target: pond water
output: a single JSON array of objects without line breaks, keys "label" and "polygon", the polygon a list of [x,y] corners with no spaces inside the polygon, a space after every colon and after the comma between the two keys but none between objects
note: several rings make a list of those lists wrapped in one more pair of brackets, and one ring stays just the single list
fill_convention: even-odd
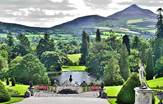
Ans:
[{"label": "pond water", "polygon": [[69,81],[70,75],[72,75],[72,84],[75,84],[76,83],[80,85],[83,81],[84,81],[89,84],[89,83],[97,81],[95,80],[97,79],[92,76],[90,76],[88,72],[74,72],[68,71],[66,72],[62,72],[61,75],[60,75],[56,78],[59,82],[61,84],[66,83],[64,82]]}]

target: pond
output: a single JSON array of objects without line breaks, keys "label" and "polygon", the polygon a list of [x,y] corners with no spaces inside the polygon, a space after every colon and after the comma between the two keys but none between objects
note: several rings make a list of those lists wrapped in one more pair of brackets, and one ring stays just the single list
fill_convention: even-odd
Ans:
[{"label": "pond", "polygon": [[61,85],[67,81],[69,81],[70,75],[72,75],[72,84],[75,84],[76,83],[80,85],[83,81],[84,81],[89,84],[89,83],[97,81],[96,80],[96,78],[92,76],[90,76],[88,72],[77,72],[65,71],[67,72],[62,72],[61,75],[60,75],[54,79],[57,79]]}]

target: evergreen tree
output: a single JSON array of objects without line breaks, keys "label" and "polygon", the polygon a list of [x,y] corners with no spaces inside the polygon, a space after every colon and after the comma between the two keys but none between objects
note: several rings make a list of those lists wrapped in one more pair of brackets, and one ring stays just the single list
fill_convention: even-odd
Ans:
[{"label": "evergreen tree", "polygon": [[123,44],[125,44],[127,48],[128,52],[129,55],[130,53],[130,40],[128,35],[124,35],[123,38]]},{"label": "evergreen tree", "polygon": [[21,34],[17,36],[17,39],[21,42],[19,44],[27,50],[30,50],[30,42],[26,36],[22,34]]},{"label": "evergreen tree", "polygon": [[10,54],[9,55],[11,59],[10,60],[15,58],[17,56],[23,56],[27,54],[31,51],[30,44],[30,42],[26,36],[22,34],[21,34],[17,36],[18,41],[19,39],[19,44],[17,44],[17,45],[12,47],[10,51]]},{"label": "evergreen tree", "polygon": [[11,50],[14,45],[14,39],[11,34],[10,32],[7,36],[7,40],[8,50],[8,63],[10,63],[11,59]]},{"label": "evergreen tree", "polygon": [[38,45],[36,49],[37,54],[40,59],[42,54],[42,53],[46,51],[54,51],[54,42],[51,38],[50,40],[50,35],[49,34],[45,34],[44,36],[45,37],[40,40]]},{"label": "evergreen tree", "polygon": [[135,36],[133,42],[132,48],[138,49],[140,44],[140,41],[138,36]]},{"label": "evergreen tree", "polygon": [[97,29],[96,36],[96,42],[100,42],[101,40],[101,34],[99,29]]},{"label": "evergreen tree", "polygon": [[149,48],[147,52],[147,61],[146,65],[147,65],[145,70],[146,72],[146,76],[147,80],[153,79],[154,73],[154,58],[153,53],[151,48]]},{"label": "evergreen tree", "polygon": [[120,59],[119,64],[120,68],[120,72],[122,76],[126,81],[130,75],[130,72],[128,58],[127,49],[125,45],[122,45],[122,47],[120,51]]},{"label": "evergreen tree", "polygon": [[14,45],[14,39],[11,34],[10,32],[7,36],[7,44],[10,48],[11,47]]},{"label": "evergreen tree", "polygon": [[159,12],[157,26],[156,24],[157,30],[157,34],[156,32],[157,38],[163,38],[163,18],[162,13],[163,9],[161,8],[160,7],[157,11]]},{"label": "evergreen tree", "polygon": [[83,30],[82,37],[82,41],[81,52],[81,56],[80,63],[81,65],[85,65],[86,64],[86,60],[88,56],[88,43],[89,45],[88,38],[88,34],[84,31]]}]

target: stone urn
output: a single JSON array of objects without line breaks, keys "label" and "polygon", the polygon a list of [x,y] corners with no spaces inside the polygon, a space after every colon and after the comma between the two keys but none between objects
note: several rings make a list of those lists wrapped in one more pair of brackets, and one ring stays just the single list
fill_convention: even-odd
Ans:
[{"label": "stone urn", "polygon": [[157,91],[157,98],[160,100],[159,104],[163,104],[162,102],[163,100],[163,92],[159,91],[158,93]]}]

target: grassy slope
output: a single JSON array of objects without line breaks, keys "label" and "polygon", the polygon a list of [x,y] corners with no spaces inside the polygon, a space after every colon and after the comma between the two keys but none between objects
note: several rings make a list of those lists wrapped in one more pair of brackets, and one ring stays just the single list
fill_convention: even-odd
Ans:
[{"label": "grassy slope", "polygon": [[[86,70],[86,66],[81,66],[75,65],[77,66],[64,66],[62,67],[62,71],[85,71]],[[79,61],[79,60],[81,56],[81,54],[69,54],[67,55],[70,60],[74,63],[77,63],[78,65]]]},{"label": "grassy slope", "polygon": [[123,86],[108,86],[106,87],[105,88],[105,92],[106,92],[108,96],[117,96],[119,92],[122,87]]},{"label": "grassy slope", "polygon": [[8,88],[16,91],[20,94],[18,95],[24,95],[24,94],[27,90],[29,86],[25,85],[20,85],[16,84],[18,85],[11,87],[13,86],[5,86]]},{"label": "grassy slope", "polygon": [[[11,89],[18,92],[20,96],[21,94],[21,96],[24,95],[25,91],[27,90],[29,86],[25,85],[16,84],[16,86],[11,87],[13,86],[8,86],[4,84],[6,83],[2,83],[7,87],[5,88]],[[0,104],[12,104],[13,103],[22,101],[24,98],[20,97],[12,97],[10,101],[1,103]],[[9,93],[10,93],[10,92],[9,91]]]},{"label": "grassy slope", "polygon": [[78,63],[81,56],[81,54],[69,54],[67,55],[70,60],[74,63],[78,62],[76,63]]}]

